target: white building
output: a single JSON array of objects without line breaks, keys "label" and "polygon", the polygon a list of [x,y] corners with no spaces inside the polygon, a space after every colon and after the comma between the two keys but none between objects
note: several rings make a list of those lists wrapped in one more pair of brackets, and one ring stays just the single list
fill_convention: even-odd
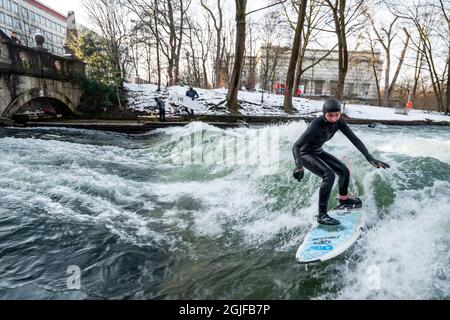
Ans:
[{"label": "white building", "polygon": [[23,45],[35,47],[34,36],[37,32],[45,37],[44,47],[48,49],[52,53],[60,55],[64,54],[63,48],[66,36],[67,17],[51,8],[35,0],[0,0],[0,29],[10,37],[12,31],[16,31],[19,39]]},{"label": "white building", "polygon": [[[338,51],[333,51],[324,59],[317,63],[329,50],[325,49],[310,49],[306,51],[303,63],[304,70],[310,66],[315,65],[305,71],[301,79],[301,84],[303,89],[302,96],[325,97],[335,95],[335,91],[338,78]],[[370,51],[349,51],[349,66],[345,82],[344,95],[347,99],[374,100],[377,98],[376,84],[372,64],[372,57]],[[261,82],[264,88],[264,81],[266,81],[266,88],[272,88],[277,84],[282,87],[285,83],[291,55],[291,49],[288,47],[261,47],[260,69],[259,73]],[[375,67],[379,79],[381,78],[382,64],[380,52],[375,52]]]}]

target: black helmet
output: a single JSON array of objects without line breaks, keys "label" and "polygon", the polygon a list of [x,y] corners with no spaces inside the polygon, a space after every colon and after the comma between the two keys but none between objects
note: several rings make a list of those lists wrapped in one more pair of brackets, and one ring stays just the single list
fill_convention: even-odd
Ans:
[{"label": "black helmet", "polygon": [[326,100],[323,106],[323,112],[324,114],[328,112],[342,112],[342,109],[340,101],[335,98],[331,97]]}]

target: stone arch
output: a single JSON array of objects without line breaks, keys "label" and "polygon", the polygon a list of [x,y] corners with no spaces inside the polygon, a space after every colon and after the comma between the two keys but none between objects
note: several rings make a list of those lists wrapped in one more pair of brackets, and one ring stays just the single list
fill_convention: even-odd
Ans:
[{"label": "stone arch", "polygon": [[72,113],[76,111],[76,107],[73,103],[68,97],[61,93],[52,91],[48,91],[44,89],[39,88],[35,88],[27,91],[23,93],[18,97],[12,101],[4,111],[2,116],[5,117],[10,118],[25,104],[36,98],[51,98],[59,101],[65,105]]}]

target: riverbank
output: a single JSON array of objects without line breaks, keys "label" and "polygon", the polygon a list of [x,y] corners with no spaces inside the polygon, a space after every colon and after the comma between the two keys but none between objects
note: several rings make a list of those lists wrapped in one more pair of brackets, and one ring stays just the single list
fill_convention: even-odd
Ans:
[{"label": "riverbank", "polygon": [[[128,133],[141,133],[163,128],[176,126],[181,127],[188,125],[191,121],[200,121],[223,129],[239,127],[251,125],[258,126],[287,123],[295,121],[304,121],[309,122],[316,117],[282,116],[259,116],[237,115],[200,115],[189,118],[187,117],[168,117],[166,122],[160,122],[155,119],[125,120],[89,119],[71,119],[52,121],[30,121],[18,126],[31,128],[38,127],[59,127],[98,130]],[[380,125],[404,125],[413,126],[427,125],[450,126],[449,121],[414,120],[408,121],[392,120],[354,119],[346,117],[346,121],[351,124],[375,126]]]},{"label": "riverbank", "polygon": [[[156,86],[151,84],[144,85],[130,84],[125,84],[127,91],[127,109],[134,112],[145,113],[155,112],[156,108],[155,97],[160,98],[166,104],[166,114],[186,115],[186,110],[193,110],[195,115],[211,115],[228,116],[229,114],[226,104],[227,89],[197,89],[200,97],[194,101],[184,95],[188,87],[176,86],[164,88],[159,93]],[[438,125],[442,122],[450,122],[450,115],[435,111],[418,109],[418,104],[406,111],[403,104],[387,107],[364,104],[362,100],[343,100],[343,113],[355,123],[368,124],[375,122],[389,124],[403,124],[404,121],[411,125],[418,124],[428,124],[433,121]],[[237,92],[240,106],[239,113],[244,116],[257,117],[291,117],[284,110],[284,96],[253,91],[241,91]],[[321,114],[326,97],[302,97],[293,97],[292,104],[295,117],[314,117]]]}]

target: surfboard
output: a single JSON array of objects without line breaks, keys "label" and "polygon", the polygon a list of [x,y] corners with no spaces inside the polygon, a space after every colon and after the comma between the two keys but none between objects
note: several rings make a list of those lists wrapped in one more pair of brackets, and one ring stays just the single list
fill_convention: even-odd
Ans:
[{"label": "surfboard", "polygon": [[366,224],[367,218],[363,208],[342,210],[336,208],[327,213],[332,217],[340,221],[341,225],[333,226],[320,225],[316,222],[312,227],[303,240],[296,253],[296,260],[302,264],[316,263],[329,260],[338,256],[351,247],[357,240],[361,234]]}]

